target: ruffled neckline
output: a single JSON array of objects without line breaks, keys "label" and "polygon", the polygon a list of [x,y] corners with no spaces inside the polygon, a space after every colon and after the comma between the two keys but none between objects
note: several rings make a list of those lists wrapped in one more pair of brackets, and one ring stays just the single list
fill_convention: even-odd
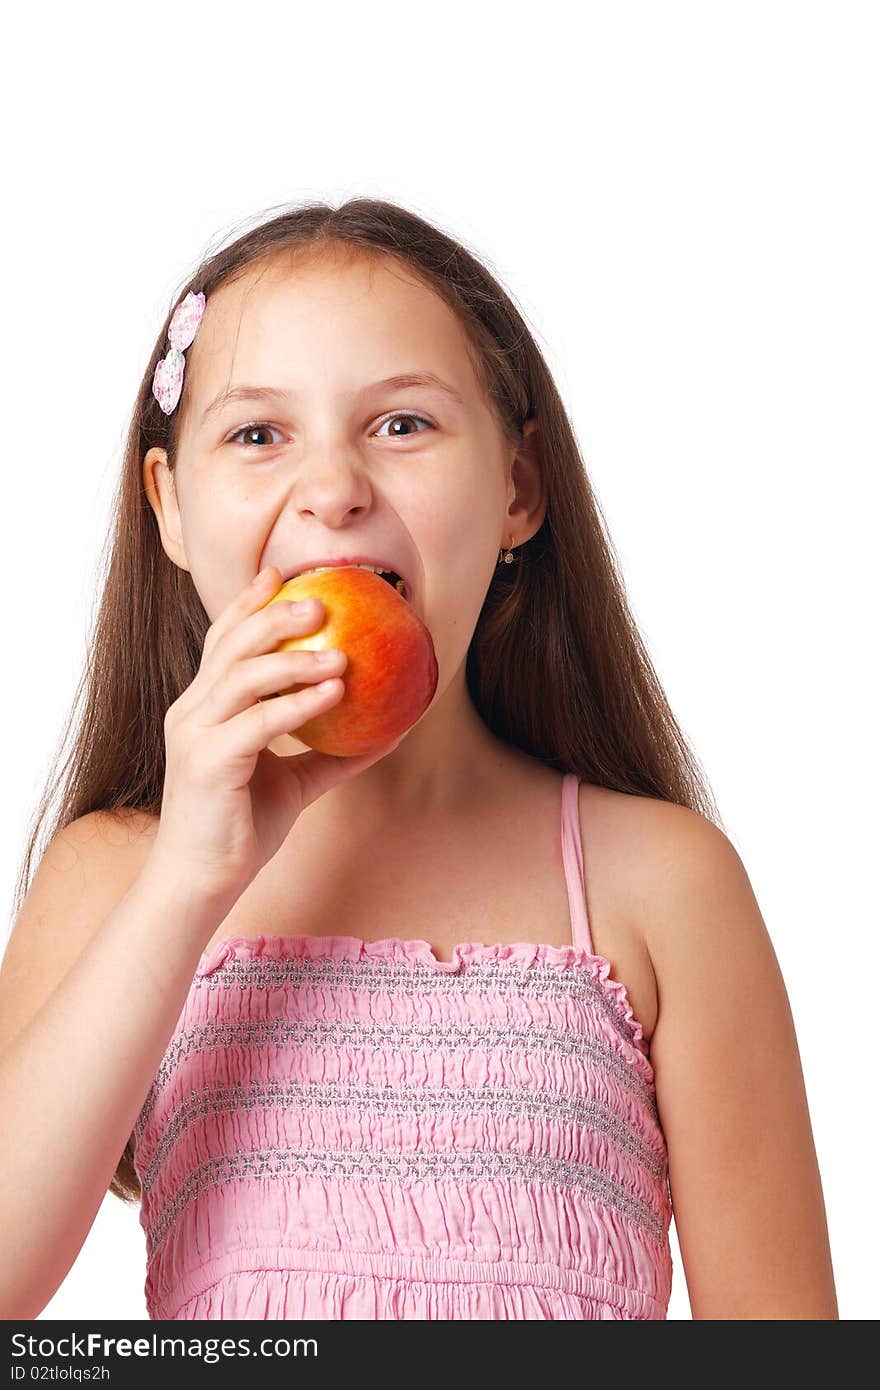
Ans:
[{"label": "ruffled neckline", "polygon": [[281,935],[262,934],[254,936],[233,935],[224,938],[202,952],[195,974],[200,977],[209,976],[229,958],[305,959],[309,960],[330,959],[354,962],[365,960],[426,966],[439,973],[454,973],[471,964],[497,961],[516,965],[525,970],[531,967],[549,966],[563,970],[587,969],[615,1000],[638,1049],[647,1057],[648,1049],[641,1023],[635,1014],[625,985],[612,977],[610,960],[573,944],[560,946],[531,942],[498,943],[466,942],[454,945],[450,961],[439,960],[427,939],[393,937],[370,941],[350,935]]}]

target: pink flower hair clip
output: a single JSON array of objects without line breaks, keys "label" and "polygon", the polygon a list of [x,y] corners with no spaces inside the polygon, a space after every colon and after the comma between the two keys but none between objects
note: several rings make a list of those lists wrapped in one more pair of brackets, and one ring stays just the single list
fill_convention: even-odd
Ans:
[{"label": "pink flower hair clip", "polygon": [[185,361],[183,352],[193,342],[202,319],[206,302],[205,294],[201,292],[197,294],[191,291],[177,306],[169,323],[168,340],[171,346],[166,356],[157,363],[152,384],[152,391],[164,413],[169,416],[178,404],[182,390]]}]

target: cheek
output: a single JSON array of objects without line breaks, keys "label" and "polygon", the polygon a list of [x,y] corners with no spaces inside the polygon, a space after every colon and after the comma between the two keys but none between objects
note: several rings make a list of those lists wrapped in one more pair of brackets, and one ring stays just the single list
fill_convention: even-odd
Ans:
[{"label": "cheek", "polygon": [[238,593],[247,586],[262,566],[264,554],[271,531],[271,519],[263,522],[258,515],[249,515],[241,510],[215,504],[208,508],[182,516],[182,531],[188,566],[196,590],[209,618],[212,623]]},{"label": "cheek", "polygon": [[422,619],[431,632],[439,667],[439,685],[444,686],[466,658],[494,572],[494,556],[487,561],[479,548],[462,550],[460,545],[445,568],[439,563],[432,564],[426,576]]},{"label": "cheek", "polygon": [[256,484],[218,472],[211,478],[200,476],[197,483],[189,489],[181,507],[181,517],[192,545],[202,551],[225,551],[232,557],[262,553],[277,518],[279,507],[270,497],[263,495]]}]

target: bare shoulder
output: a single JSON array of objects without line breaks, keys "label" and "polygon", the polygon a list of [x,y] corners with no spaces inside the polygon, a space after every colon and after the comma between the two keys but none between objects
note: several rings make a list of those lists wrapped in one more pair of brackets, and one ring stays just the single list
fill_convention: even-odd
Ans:
[{"label": "bare shoulder", "polygon": [[733,850],[731,842],[721,829],[706,817],[689,807],[655,797],[623,793],[583,781],[580,785],[580,807],[582,820],[590,816],[607,820],[612,831],[622,842],[621,847],[642,856],[646,851],[675,851],[685,836],[694,844],[701,839],[704,846],[727,844]]},{"label": "bare shoulder", "polygon": [[114,808],[93,811],[76,819],[60,830],[47,845],[33,878],[28,897],[41,885],[62,887],[66,896],[88,885],[96,888],[103,884],[112,896],[119,885],[124,885],[123,892],[140,869],[155,835],[159,818],[135,808]]},{"label": "bare shoulder", "polygon": [[0,963],[0,1048],[6,1045],[29,1020],[75,962],[93,934],[126,893],[141,869],[159,819],[136,809],[94,811],[72,821],[53,836],[45,848],[33,874],[20,911],[4,946]]},{"label": "bare shoulder", "polygon": [[158,827],[158,816],[150,812],[132,807],[98,809],[73,821],[60,833],[72,841],[84,844],[100,842],[110,850],[137,847],[149,842]]},{"label": "bare shoulder", "polygon": [[628,794],[584,782],[580,783],[579,806],[588,910],[594,951],[611,960],[614,977],[623,982],[647,1042],[651,1042],[659,1016],[665,971],[676,968],[675,952],[669,953],[670,943],[686,951],[689,925],[699,932],[704,917],[703,900],[710,880],[723,893],[722,880],[743,870],[728,838],[711,822],[689,808],[652,797]]},{"label": "bare shoulder", "polygon": [[584,844],[598,844],[602,855],[604,873],[613,878],[618,888],[621,920],[645,945],[652,957],[663,955],[672,923],[681,924],[680,942],[688,927],[683,915],[693,921],[693,909],[704,903],[706,892],[742,891],[748,882],[743,863],[728,836],[708,818],[688,807],[657,798],[623,793],[583,782],[580,789],[580,820]]}]

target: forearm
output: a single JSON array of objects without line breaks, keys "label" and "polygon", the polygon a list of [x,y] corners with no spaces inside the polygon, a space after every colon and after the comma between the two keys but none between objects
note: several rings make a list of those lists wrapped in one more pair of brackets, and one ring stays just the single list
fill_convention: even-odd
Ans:
[{"label": "forearm", "polygon": [[80,1251],[103,1200],[184,1005],[202,951],[235,901],[201,896],[180,872],[150,860],[43,1006],[0,1057],[0,1244],[4,1253],[0,1270],[0,1318],[35,1318],[61,1285]]}]

